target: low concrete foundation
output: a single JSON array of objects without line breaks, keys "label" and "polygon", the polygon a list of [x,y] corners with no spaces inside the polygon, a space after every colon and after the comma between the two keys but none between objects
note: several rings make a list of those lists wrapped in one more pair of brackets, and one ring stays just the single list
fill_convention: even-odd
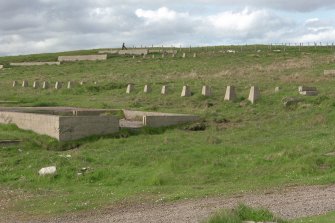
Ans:
[{"label": "low concrete foundation", "polygon": [[101,50],[97,52],[100,54],[118,54],[119,50],[114,50],[110,49],[108,50]]},{"label": "low concrete foundation", "polygon": [[147,55],[149,51],[147,50],[149,49],[131,49],[127,50],[119,50],[118,54],[121,55]]},{"label": "low concrete foundation", "polygon": [[10,63],[10,66],[36,66],[51,65],[60,65],[60,62],[21,62],[19,63]]},{"label": "low concrete foundation", "polygon": [[62,62],[66,62],[83,61],[92,61],[103,60],[107,60],[107,54],[103,54],[101,55],[87,55],[69,56],[60,56],[58,57],[58,61]]}]

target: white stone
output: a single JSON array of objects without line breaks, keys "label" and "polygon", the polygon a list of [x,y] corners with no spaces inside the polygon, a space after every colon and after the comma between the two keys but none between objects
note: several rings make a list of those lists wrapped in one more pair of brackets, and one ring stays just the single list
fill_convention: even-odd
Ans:
[{"label": "white stone", "polygon": [[49,167],[45,167],[40,169],[38,173],[39,173],[40,176],[51,175],[57,174],[56,173],[57,171],[56,166],[51,166]]},{"label": "white stone", "polygon": [[252,86],[250,90],[249,96],[248,99],[253,105],[260,97],[260,93],[258,88],[254,86]]},{"label": "white stone", "polygon": [[235,87],[233,86],[227,86],[225,95],[224,100],[227,101],[232,101],[236,100],[236,96]]}]

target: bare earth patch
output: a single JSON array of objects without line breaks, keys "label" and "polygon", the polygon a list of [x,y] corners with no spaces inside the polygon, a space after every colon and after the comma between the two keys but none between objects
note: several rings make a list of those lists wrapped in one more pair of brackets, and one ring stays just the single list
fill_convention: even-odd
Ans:
[{"label": "bare earth patch", "polygon": [[[207,198],[190,200],[185,200],[172,203],[143,204],[131,205],[121,205],[113,206],[107,209],[82,213],[70,214],[64,216],[31,220],[26,222],[47,222],[82,223],[86,222],[95,223],[121,222],[126,223],[135,222],[139,223],[156,222],[172,222],[176,223],[193,222],[198,222],[206,218],[212,213],[223,208],[232,208],[241,203],[249,205],[253,207],[262,207],[267,208],[279,216],[287,219],[291,219],[322,214],[335,210],[335,185],[327,186],[309,186],[289,187],[278,190],[264,192],[256,194],[246,194],[238,196],[230,197]],[[17,222],[18,219],[9,221],[9,219],[5,222]]]}]

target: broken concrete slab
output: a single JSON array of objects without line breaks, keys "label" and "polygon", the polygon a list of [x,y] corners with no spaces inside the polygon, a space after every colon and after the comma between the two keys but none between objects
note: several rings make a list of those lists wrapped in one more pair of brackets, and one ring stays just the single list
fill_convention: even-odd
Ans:
[{"label": "broken concrete slab", "polygon": [[227,86],[225,95],[224,100],[227,101],[234,101],[236,100],[236,96],[235,87],[233,86]]},{"label": "broken concrete slab", "polygon": [[183,85],[182,94],[181,92],[181,97],[190,97],[191,95],[192,94],[189,86],[185,85],[184,87]]},{"label": "broken concrete slab", "polygon": [[144,93],[150,93],[152,91],[151,87],[152,86],[148,84],[144,86]]},{"label": "broken concrete slab", "polygon": [[260,92],[258,88],[259,87],[253,86],[252,86],[250,90],[249,96],[248,99],[253,105],[260,97]]},{"label": "broken concrete slab", "polygon": [[60,65],[60,62],[21,62],[19,63],[10,63],[10,66],[36,66],[51,65]]},{"label": "broken concrete slab", "polygon": [[134,84],[128,84],[127,86],[126,93],[129,94],[134,90]]},{"label": "broken concrete slab", "polygon": [[84,61],[94,61],[103,60],[107,60],[107,54],[103,54],[101,55],[86,55],[68,56],[60,56],[58,57],[58,61],[63,62],[67,62]]},{"label": "broken concrete slab", "polygon": [[211,96],[212,92],[211,93],[211,88],[209,86],[205,85],[202,87],[202,94],[203,96],[207,96],[207,97]]}]

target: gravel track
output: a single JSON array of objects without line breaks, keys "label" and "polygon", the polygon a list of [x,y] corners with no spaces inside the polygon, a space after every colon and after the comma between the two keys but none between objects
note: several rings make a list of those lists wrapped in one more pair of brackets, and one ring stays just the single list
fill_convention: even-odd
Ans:
[{"label": "gravel track", "polygon": [[288,187],[283,189],[263,192],[256,194],[246,194],[227,198],[223,197],[197,199],[193,200],[186,200],[169,203],[145,204],[114,206],[110,208],[94,212],[92,211],[78,214],[71,214],[55,218],[43,218],[25,221],[21,220],[6,219],[6,222],[25,222],[38,223],[42,222],[51,223],[108,223],[112,222],[133,223],[146,223],[150,222],[155,223],[159,222],[163,223],[167,222],[182,223],[188,222],[192,223],[198,222],[206,218],[212,213],[223,208],[232,208],[241,203],[249,205],[253,207],[263,207],[269,209],[279,216],[286,219],[292,219],[302,217],[324,214],[335,209],[335,185],[329,185],[327,186],[310,186]]}]

